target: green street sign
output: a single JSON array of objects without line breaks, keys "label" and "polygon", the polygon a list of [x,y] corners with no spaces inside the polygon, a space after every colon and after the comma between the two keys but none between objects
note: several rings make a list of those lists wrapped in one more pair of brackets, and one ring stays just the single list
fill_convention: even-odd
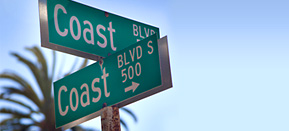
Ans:
[{"label": "green street sign", "polygon": [[41,46],[67,53],[87,58],[89,59],[98,60],[103,57],[113,54],[153,34],[157,34],[158,39],[159,37],[159,28],[129,19],[110,13],[91,7],[69,0],[39,0],[40,23],[41,35]]},{"label": "green street sign", "polygon": [[102,107],[105,102],[109,106],[116,106],[121,107],[149,96],[169,88],[172,86],[167,40],[167,36],[157,41],[157,35],[153,35],[122,50],[102,60],[84,68],[64,78],[54,82],[54,96],[55,108],[56,128],[62,127],[66,129],[98,116],[102,114]]}]

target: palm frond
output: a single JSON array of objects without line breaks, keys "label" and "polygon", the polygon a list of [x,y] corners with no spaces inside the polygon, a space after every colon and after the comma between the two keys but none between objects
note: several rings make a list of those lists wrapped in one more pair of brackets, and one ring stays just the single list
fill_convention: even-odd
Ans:
[{"label": "palm frond", "polygon": [[[6,125],[7,131],[8,129],[10,130],[12,129],[16,131],[19,130],[23,131],[24,129],[24,131],[28,129],[29,127],[34,126],[34,123],[28,124],[24,124],[20,122],[20,118],[14,117],[6,119],[5,119],[2,121],[1,121],[0,125]],[[5,129],[5,128],[3,129],[4,131]]]},{"label": "palm frond", "polygon": [[13,81],[14,81],[19,84],[24,88],[30,91],[33,91],[34,92],[31,85],[21,77],[18,75],[14,73],[9,72],[5,72],[1,74],[0,75],[0,80],[1,78],[5,79],[9,79]]},{"label": "palm frond", "polygon": [[39,109],[42,105],[42,104],[38,97],[35,95],[33,95],[28,91],[24,89],[25,90],[21,90],[14,87],[1,87],[1,88],[3,91],[4,92],[0,95],[4,97],[7,96],[9,96],[13,94],[16,94],[21,95],[27,98],[28,99],[30,99]]},{"label": "palm frond", "polygon": [[21,110],[17,110],[9,108],[2,107],[2,109],[0,109],[0,113],[9,114],[14,115],[12,116],[17,116],[19,118],[31,118],[30,115],[30,113],[28,114],[25,113],[20,111]]},{"label": "palm frond", "polygon": [[135,114],[130,110],[128,108],[122,107],[123,108],[119,108],[123,110],[132,116],[135,122],[137,122],[137,118]]},{"label": "palm frond", "polygon": [[128,127],[126,123],[123,119],[120,119],[120,122],[127,131],[129,131]]},{"label": "palm frond", "polygon": [[88,62],[88,59],[85,59],[79,69],[79,70],[87,66]]},{"label": "palm frond", "polygon": [[[11,114],[12,116],[12,118],[8,118],[7,120],[12,119],[16,119],[18,120],[23,119],[30,120],[34,123],[31,124],[36,125],[40,125],[40,123],[33,119],[33,116],[32,118],[31,113],[27,113],[29,114],[20,111],[20,110],[11,109],[11,107],[9,108],[5,107],[7,108],[3,107],[5,108],[0,109],[0,115],[1,113],[6,114]],[[21,124],[20,122],[17,123]]]},{"label": "palm frond", "polygon": [[0,124],[1,125],[5,125],[9,122],[10,123],[19,123],[19,118],[11,117],[13,118],[7,118],[1,121]]},{"label": "palm frond", "polygon": [[6,88],[6,90],[9,90],[11,92],[15,92],[21,94],[22,94],[27,97],[31,99],[38,107],[41,107],[41,102],[39,98],[36,94],[34,90],[33,90],[31,85],[21,77],[19,75],[12,73],[6,73],[8,72],[0,74],[0,80],[1,78],[4,79],[8,79],[14,81],[19,84],[23,87],[23,91],[20,90],[15,88],[14,89],[10,88]]},{"label": "palm frond", "polygon": [[14,103],[24,107],[30,110],[30,112],[34,112],[34,110],[28,105],[22,102],[9,98],[4,98],[3,95],[0,95],[0,99],[7,101],[11,103]]},{"label": "palm frond", "polygon": [[41,63],[41,70],[43,75],[42,80],[43,78],[44,84],[39,88],[43,88],[44,92],[43,93],[44,97],[48,99],[51,97],[51,86],[52,80],[48,75],[48,71],[47,62],[41,50],[36,46],[32,48],[25,48],[27,49],[32,52],[33,52],[36,57],[37,57],[38,63]]},{"label": "palm frond", "polygon": [[47,93],[45,92],[50,92],[51,86],[50,86],[51,84],[52,83],[46,80],[43,79],[45,78],[44,75],[45,75],[42,71],[37,68],[37,66],[30,61],[23,57],[15,53],[13,53],[11,54],[19,59],[17,60],[19,60],[29,67],[29,68],[32,72],[39,86],[40,90],[41,90],[44,97],[46,98],[48,97],[47,94],[51,95],[49,94],[51,93]]},{"label": "palm frond", "polygon": [[47,64],[46,60],[43,55],[43,54],[38,47],[34,46],[36,47],[29,48],[25,48],[30,51],[36,56],[38,61],[41,65],[42,72],[44,73],[44,76],[48,76]]}]

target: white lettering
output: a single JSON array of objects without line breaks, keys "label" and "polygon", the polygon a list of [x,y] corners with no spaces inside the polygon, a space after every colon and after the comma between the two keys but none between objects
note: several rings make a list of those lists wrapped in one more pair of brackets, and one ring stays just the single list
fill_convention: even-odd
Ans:
[{"label": "white lettering", "polygon": [[124,64],[126,65],[130,63],[126,61],[126,53],[124,53]]},{"label": "white lettering", "polygon": [[140,76],[141,74],[141,65],[138,61],[134,67],[131,65],[126,69],[127,68],[122,69],[121,72],[121,76],[124,78],[122,82],[125,83],[127,80],[128,77],[131,81],[134,77],[134,74],[136,74],[136,76]]},{"label": "white lettering", "polygon": [[151,30],[151,35],[155,34],[154,30]]},{"label": "white lettering", "polygon": [[[95,37],[94,35],[95,33],[93,27],[94,29],[93,23],[89,22],[91,21],[85,20],[83,21],[83,25],[82,24],[76,16],[72,16],[69,21],[69,29],[65,28],[63,30],[65,31],[61,31],[59,25],[59,21],[58,16],[60,16],[58,13],[60,9],[64,14],[68,14],[68,13],[63,5],[57,4],[54,9],[54,20],[55,28],[58,34],[63,37],[67,36],[67,35],[70,30],[70,33],[74,40],[80,40],[82,34],[85,42],[88,44],[95,45],[93,44],[97,43],[98,46],[102,48],[106,48],[107,46],[107,38],[108,34],[110,36],[109,41],[110,39],[110,44],[112,51],[116,51],[117,49],[114,42],[113,36],[116,31],[117,30],[112,27],[112,22],[109,22],[107,27],[103,26],[104,25],[98,24],[96,27],[96,32],[100,39],[97,36],[97,42],[95,41]],[[134,24],[133,25],[134,35],[137,36],[138,36],[138,26]],[[83,28],[83,31],[81,26],[83,26],[88,25],[90,27]],[[109,31],[107,32],[106,33],[106,28]],[[101,41],[102,38],[103,40],[103,42],[99,42]],[[89,36],[90,34],[90,38]]]},{"label": "white lettering", "polygon": [[[77,18],[78,17],[72,16],[70,19],[70,31],[72,36],[75,40],[79,40],[81,36],[81,29],[79,21]],[[77,34],[76,36],[73,29],[73,24],[74,20],[76,22],[78,31]]]},{"label": "white lettering", "polygon": [[62,10],[64,14],[68,14],[67,13],[66,9],[62,6],[63,5],[57,4],[54,9],[54,20],[55,28],[58,34],[63,37],[67,35],[68,31],[67,29],[64,29],[64,32],[61,32],[59,28],[58,21],[58,16],[57,18],[58,14],[58,10],[61,9]]},{"label": "white lettering", "polygon": [[126,68],[122,69],[121,73],[122,75],[123,78],[124,76],[124,80],[122,81],[123,83],[126,82],[127,78],[127,74],[125,73],[126,69],[124,69]]},{"label": "white lettering", "polygon": [[[70,93],[70,106],[72,110],[72,111],[76,111],[78,107],[79,102],[78,93],[76,89],[77,88],[72,88],[71,92]],[[72,97],[72,93],[74,93],[76,97],[76,104],[74,107],[73,104]]]},{"label": "white lettering", "polygon": [[140,37],[143,38],[144,38],[141,33],[141,26],[139,26],[140,31],[139,29]]},{"label": "white lettering", "polygon": [[110,92],[107,92],[107,83],[106,78],[110,75],[107,73],[106,72],[104,67],[103,72],[102,79],[104,80],[104,84],[105,96],[108,97],[110,96]]},{"label": "white lettering", "polygon": [[138,36],[138,26],[134,24],[133,25],[133,32],[134,36]]},{"label": "white lettering", "polygon": [[58,93],[58,105],[59,111],[61,115],[61,116],[65,116],[67,114],[68,110],[68,106],[65,107],[65,111],[62,110],[61,103],[61,92],[63,89],[66,93],[67,91],[67,87],[65,86],[61,86]]},{"label": "white lettering", "polygon": [[147,45],[150,49],[151,47],[151,51],[148,51],[148,54],[152,54],[153,52],[153,47],[149,44],[153,42],[151,41],[149,41]]},{"label": "white lettering", "polygon": [[[140,76],[141,74],[141,64],[138,62],[135,66],[135,71],[137,76]],[[137,67],[139,67],[138,69],[137,71]]]},{"label": "white lettering", "polygon": [[132,79],[134,76],[134,71],[132,66],[129,66],[128,71],[128,75],[129,79]]},{"label": "white lettering", "polygon": [[98,97],[97,98],[93,98],[92,101],[95,103],[99,101],[101,97],[101,89],[99,87],[95,87],[95,84],[96,82],[99,83],[99,78],[95,78],[92,83],[91,87],[92,87],[93,92],[98,92]]},{"label": "white lettering", "polygon": [[132,61],[133,63],[134,61],[134,56],[135,48],[133,48],[133,52],[132,54],[131,50],[129,50]]},{"label": "white lettering", "polygon": [[140,59],[142,56],[142,50],[141,46],[137,46],[136,49],[137,55],[137,59]]},{"label": "white lettering", "polygon": [[[86,21],[88,20],[84,21],[84,25],[88,24],[90,28],[91,29],[85,28],[83,32],[84,40],[89,44],[95,45],[94,44],[94,36],[92,24],[88,21]],[[91,40],[88,40],[86,34],[89,33],[90,33],[91,37]]]},{"label": "white lettering", "polygon": [[[90,105],[89,92],[89,88],[87,84],[86,83],[82,84],[81,89],[82,90],[84,86],[86,89],[86,91],[82,92],[80,99],[82,107],[87,107],[85,106]],[[83,98],[85,94],[86,95],[87,101],[86,103],[83,102]]]},{"label": "white lettering", "polygon": [[145,27],[144,27],[145,32],[146,36],[147,37],[148,37],[150,32],[149,33],[149,28],[147,31]]},{"label": "white lettering", "polygon": [[117,58],[118,62],[118,68],[121,68],[123,66],[123,62],[122,58],[123,60],[121,53],[120,56],[119,54]]},{"label": "white lettering", "polygon": [[106,37],[102,34],[101,35],[100,30],[101,28],[104,32],[106,30],[104,26],[99,24],[98,26],[97,24],[97,34],[105,41],[102,43],[101,44],[98,40],[97,43],[101,48],[105,48],[107,45],[107,41]]},{"label": "white lettering", "polygon": [[112,28],[112,22],[109,22],[109,26],[108,29],[110,33],[110,37],[111,49],[114,51],[116,51],[116,47],[114,47],[113,38],[113,32],[115,32],[115,29]]}]

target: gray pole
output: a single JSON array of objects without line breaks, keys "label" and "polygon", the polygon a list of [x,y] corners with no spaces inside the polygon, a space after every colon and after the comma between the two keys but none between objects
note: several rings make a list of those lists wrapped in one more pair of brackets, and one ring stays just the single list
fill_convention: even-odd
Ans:
[{"label": "gray pole", "polygon": [[121,131],[120,125],[120,121],[119,108],[114,106],[115,107],[108,106],[110,107],[105,107],[103,108],[103,112],[101,116],[101,121],[102,131]]}]

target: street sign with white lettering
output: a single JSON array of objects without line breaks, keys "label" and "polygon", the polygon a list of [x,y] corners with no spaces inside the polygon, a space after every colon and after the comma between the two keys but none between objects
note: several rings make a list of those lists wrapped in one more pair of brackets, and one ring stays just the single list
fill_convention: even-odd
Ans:
[{"label": "street sign with white lettering", "polygon": [[169,88],[172,87],[169,58],[167,40],[167,36],[157,41],[157,35],[153,35],[124,49],[102,60],[80,70],[58,81],[54,82],[54,91],[56,127],[63,127],[66,129],[80,123],[100,115],[102,111],[102,107],[105,102],[109,106],[116,106],[121,107]]},{"label": "street sign with white lettering", "polygon": [[41,46],[71,54],[87,58],[89,59],[98,60],[103,57],[113,54],[133,44],[138,41],[143,39],[153,34],[157,34],[158,39],[159,37],[159,28],[152,26],[126,18],[91,7],[69,0],[39,0],[40,23],[41,33]]}]

